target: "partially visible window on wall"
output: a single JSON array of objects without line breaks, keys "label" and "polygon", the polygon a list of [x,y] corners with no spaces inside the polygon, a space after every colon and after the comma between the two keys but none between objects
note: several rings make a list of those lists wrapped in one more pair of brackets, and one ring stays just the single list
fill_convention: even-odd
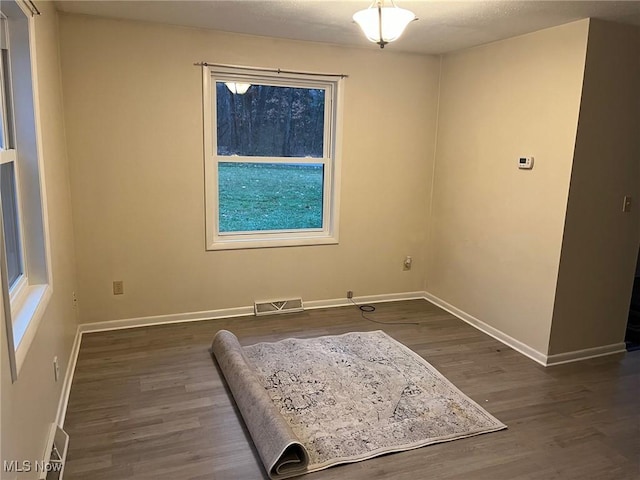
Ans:
[{"label": "partially visible window on wall", "polygon": [[339,79],[306,75],[260,74],[232,68],[219,69],[209,68],[205,73],[205,160],[207,180],[207,248],[247,248],[328,243],[337,243],[338,199],[337,187],[339,183],[336,146]]},{"label": "partially visible window on wall", "polygon": [[25,8],[25,3],[12,0],[3,0],[0,13],[0,200],[2,219],[0,225],[2,232],[0,247],[4,249],[1,265],[3,311],[7,330],[12,378],[16,380],[51,294],[40,181],[40,161],[38,151],[35,115],[35,102],[32,73],[32,47],[30,43],[32,23],[31,12]]},{"label": "partially visible window on wall", "polygon": [[1,33],[0,44],[1,48],[0,67],[0,183],[0,197],[2,208],[2,216],[9,290],[14,296],[20,285],[25,282],[23,264],[21,223],[19,215],[16,174],[17,174],[15,140],[13,125],[13,111],[11,89],[11,80],[8,45],[9,43],[7,18],[0,15]]}]

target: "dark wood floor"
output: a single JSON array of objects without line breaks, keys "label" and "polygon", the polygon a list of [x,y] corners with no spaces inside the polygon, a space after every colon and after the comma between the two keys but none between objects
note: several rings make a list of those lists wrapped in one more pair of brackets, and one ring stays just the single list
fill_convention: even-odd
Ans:
[{"label": "dark wood floor", "polygon": [[251,317],[187,323],[87,334],[83,337],[64,427],[71,436],[65,479],[100,480],[104,479],[247,480],[267,478],[218,370],[209,353],[210,342],[217,329],[230,329],[246,345],[263,341],[381,329],[423,356],[454,384],[508,426],[507,430],[390,455],[306,475],[304,480],[441,479],[546,479],[640,479],[640,351],[554,367],[544,368],[423,300],[378,304],[373,319],[389,322],[417,322],[421,325],[378,325],[362,319],[355,306],[260,318]]}]

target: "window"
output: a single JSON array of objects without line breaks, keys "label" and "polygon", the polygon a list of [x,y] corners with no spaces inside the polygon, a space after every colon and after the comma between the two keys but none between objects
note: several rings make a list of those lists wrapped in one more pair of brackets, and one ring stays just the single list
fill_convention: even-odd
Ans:
[{"label": "window", "polygon": [[205,67],[204,79],[206,207],[207,249],[227,249],[338,243],[338,203],[339,169],[337,152],[338,122],[338,102],[340,79],[332,76],[274,73],[231,67]]},{"label": "window", "polygon": [[31,12],[23,10],[26,4],[17,1],[5,0],[1,4],[0,19],[0,198],[1,227],[0,247],[4,250],[0,264],[0,276],[2,280],[2,301],[9,348],[12,379],[15,381],[51,294],[47,251],[45,247],[45,224],[43,216],[40,176],[41,168],[37,144],[35,106],[32,72],[32,49]]},{"label": "window", "polygon": [[7,19],[0,14],[0,44],[1,48],[0,65],[0,199],[2,207],[2,216],[9,292],[15,299],[21,285],[25,284],[21,226],[18,205],[16,173],[17,175],[15,140],[13,125],[13,115],[8,43],[9,45]]}]

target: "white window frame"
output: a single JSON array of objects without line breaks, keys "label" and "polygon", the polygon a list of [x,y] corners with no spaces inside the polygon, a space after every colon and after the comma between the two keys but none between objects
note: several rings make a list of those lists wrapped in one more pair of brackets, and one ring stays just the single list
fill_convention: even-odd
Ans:
[{"label": "white window frame", "polygon": [[[10,95],[13,117],[4,119],[12,124],[14,148],[1,152],[2,162],[9,161],[14,162],[17,213],[20,234],[23,274],[19,281],[9,287],[6,256],[2,251],[0,266],[2,313],[7,333],[9,360],[12,381],[16,381],[52,295],[51,265],[46,205],[46,198],[41,151],[41,134],[38,122],[39,112],[34,23],[33,13],[24,2],[16,0],[2,0],[1,13],[6,17],[9,35],[8,47],[10,60],[11,91],[2,93],[2,102]],[[0,221],[0,249],[4,249],[4,226]]]},{"label": "white window frame", "polygon": [[[1,57],[0,59],[0,106],[2,117],[0,124],[2,131],[3,144],[0,144],[0,164],[12,163],[14,167],[14,181],[16,197],[15,201],[17,206],[16,220],[19,237],[20,262],[22,272],[15,282],[9,286],[10,303],[15,304],[22,303],[28,287],[27,266],[27,260],[24,254],[25,250],[24,243],[23,220],[20,198],[19,171],[15,141],[15,120],[13,114],[13,105],[9,108],[8,102],[13,98],[10,61],[10,53],[7,73]],[[0,10],[0,22],[2,26],[0,30],[0,49],[10,51],[10,42],[8,38],[8,20]]]},{"label": "white window frame", "polygon": [[[340,77],[298,73],[282,73],[239,67],[204,66],[203,71],[203,111],[204,129],[206,228],[206,250],[219,250],[333,244],[338,244],[340,173],[342,82]],[[295,157],[222,156],[217,154],[216,89],[216,82],[239,82],[277,86],[321,89],[325,91],[325,110],[323,150],[323,158]],[[323,164],[323,217],[322,228],[242,232],[219,232],[218,163]]]}]

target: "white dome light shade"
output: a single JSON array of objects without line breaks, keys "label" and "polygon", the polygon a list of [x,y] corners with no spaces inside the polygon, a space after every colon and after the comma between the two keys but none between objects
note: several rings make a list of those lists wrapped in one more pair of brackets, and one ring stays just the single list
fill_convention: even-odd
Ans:
[{"label": "white dome light shade", "polygon": [[371,41],[378,44],[383,48],[385,44],[393,41],[399,38],[406,28],[408,24],[417,19],[414,13],[408,10],[397,7],[391,1],[391,6],[385,6],[383,2],[378,1],[373,4],[367,9],[356,12],[353,16],[353,19],[361,28],[366,37]]},{"label": "white dome light shade", "polygon": [[251,84],[249,83],[229,82],[225,82],[225,84],[230,91],[235,94],[239,94],[241,95],[246,93],[247,91],[251,86]]}]

